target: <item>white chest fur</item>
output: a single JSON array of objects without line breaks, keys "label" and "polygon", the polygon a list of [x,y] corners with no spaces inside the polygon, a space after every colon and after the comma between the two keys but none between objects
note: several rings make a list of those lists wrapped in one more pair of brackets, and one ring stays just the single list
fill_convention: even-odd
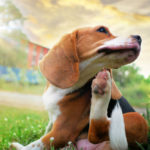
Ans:
[{"label": "white chest fur", "polygon": [[45,108],[48,112],[50,121],[53,123],[54,123],[58,116],[61,114],[60,109],[58,103],[58,102],[62,100],[64,96],[72,91],[72,89],[61,89],[57,87],[53,86],[55,85],[50,85],[46,92],[44,93],[42,99],[43,97],[43,100]]}]

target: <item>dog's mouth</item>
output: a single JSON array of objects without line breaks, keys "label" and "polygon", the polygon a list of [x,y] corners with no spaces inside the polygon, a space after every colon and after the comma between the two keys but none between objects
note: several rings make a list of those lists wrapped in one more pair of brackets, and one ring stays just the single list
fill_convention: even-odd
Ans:
[{"label": "dog's mouth", "polygon": [[114,46],[116,45],[112,46],[105,46],[105,45],[103,46],[98,49],[98,53],[101,54],[101,53],[105,55],[103,56],[108,55],[115,54],[116,52],[117,56],[119,53],[120,59],[123,55],[125,59],[125,61],[129,62],[127,63],[134,61],[139,55],[141,47],[138,43],[137,44],[136,42],[131,44],[125,45],[120,45]]},{"label": "dog's mouth", "polygon": [[134,51],[133,52],[136,56],[140,51],[140,45],[136,43],[134,44],[125,45],[111,46],[104,46],[99,49],[98,48],[98,53],[105,53],[106,54],[117,53],[119,53],[117,52],[122,53],[130,51]]}]

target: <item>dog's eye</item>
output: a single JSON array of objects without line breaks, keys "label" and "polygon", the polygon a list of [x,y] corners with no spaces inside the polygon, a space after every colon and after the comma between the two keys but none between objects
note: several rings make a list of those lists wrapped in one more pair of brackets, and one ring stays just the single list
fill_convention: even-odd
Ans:
[{"label": "dog's eye", "polygon": [[108,31],[103,27],[99,27],[101,28],[97,29],[97,32],[102,32],[106,34],[108,34]]}]

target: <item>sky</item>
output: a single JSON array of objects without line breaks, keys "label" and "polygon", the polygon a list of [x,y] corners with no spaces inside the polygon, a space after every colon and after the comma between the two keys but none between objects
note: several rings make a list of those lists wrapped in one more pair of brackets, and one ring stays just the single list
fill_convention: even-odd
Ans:
[{"label": "sky", "polygon": [[[150,15],[148,10],[150,9],[147,4],[149,0],[134,0],[132,5],[129,0],[115,0],[111,1],[107,0],[102,0],[102,2],[99,0],[12,0],[16,6],[21,12],[26,19],[22,28],[23,32],[26,34],[31,41],[46,47],[50,48],[65,34],[72,31],[77,28],[82,27],[88,26],[103,25],[107,26],[114,35],[120,36],[137,35],[137,34],[141,35],[143,40],[142,45],[142,49],[141,53],[139,57],[135,62],[136,65],[140,67],[140,71],[146,77],[150,75],[150,37],[149,39],[150,31]],[[129,5],[128,9],[126,9],[126,5]]]}]

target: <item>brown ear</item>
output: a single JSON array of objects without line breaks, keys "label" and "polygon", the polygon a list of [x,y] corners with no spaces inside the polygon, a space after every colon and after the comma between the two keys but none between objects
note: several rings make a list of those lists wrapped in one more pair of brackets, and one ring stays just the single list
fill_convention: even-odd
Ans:
[{"label": "brown ear", "polygon": [[62,88],[66,88],[70,87],[75,84],[78,80],[79,76],[79,61],[77,53],[76,44],[77,31],[74,32],[70,34],[68,34],[62,38],[60,42],[52,49],[48,52],[48,53],[41,61],[39,65],[40,67],[40,69],[43,74],[47,79],[48,81],[58,87]]}]

